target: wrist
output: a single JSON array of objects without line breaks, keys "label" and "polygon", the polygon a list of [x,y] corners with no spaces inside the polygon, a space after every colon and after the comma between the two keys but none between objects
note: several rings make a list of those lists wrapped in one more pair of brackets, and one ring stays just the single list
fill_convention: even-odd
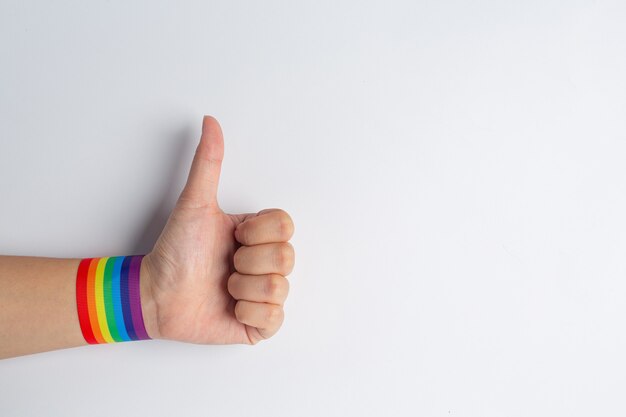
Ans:
[{"label": "wrist", "polygon": [[152,300],[151,281],[148,273],[143,280],[141,274],[144,255],[135,256],[119,256],[81,259],[76,275],[76,302],[80,327],[86,342],[90,344],[109,343],[150,339],[151,335],[145,325],[150,323],[152,334],[155,334],[155,304]]},{"label": "wrist", "polygon": [[150,260],[150,255],[148,254],[142,260],[140,271],[140,283],[141,305],[143,318],[146,331],[151,339],[156,339],[160,338],[157,314],[158,310],[156,301],[154,296],[153,285],[153,278]]}]

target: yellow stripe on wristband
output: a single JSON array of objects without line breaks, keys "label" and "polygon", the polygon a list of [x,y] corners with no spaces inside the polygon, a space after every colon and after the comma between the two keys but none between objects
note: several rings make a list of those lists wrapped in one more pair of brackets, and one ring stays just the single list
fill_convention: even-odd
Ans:
[{"label": "yellow stripe on wristband", "polygon": [[105,267],[109,257],[103,257],[98,260],[95,279],[95,298],[97,314],[98,323],[103,337],[107,343],[114,343],[115,341],[112,336],[109,329],[105,309],[104,296],[103,291],[104,273]]}]

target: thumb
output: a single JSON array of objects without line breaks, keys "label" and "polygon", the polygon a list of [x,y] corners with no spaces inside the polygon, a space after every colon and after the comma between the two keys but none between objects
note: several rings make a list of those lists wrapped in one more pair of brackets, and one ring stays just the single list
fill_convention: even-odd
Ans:
[{"label": "thumb", "polygon": [[224,151],[224,145],[222,132],[219,124],[216,119],[210,116],[204,116],[203,121],[201,138],[196,150],[186,184],[180,197],[179,201],[190,207],[205,207],[218,208],[217,192],[220,174]]}]

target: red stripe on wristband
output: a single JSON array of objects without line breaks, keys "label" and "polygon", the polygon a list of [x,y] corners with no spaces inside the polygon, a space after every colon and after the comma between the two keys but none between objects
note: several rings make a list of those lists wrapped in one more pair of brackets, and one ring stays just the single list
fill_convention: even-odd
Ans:
[{"label": "red stripe on wristband", "polygon": [[78,315],[80,327],[85,340],[90,344],[98,344],[91,327],[87,301],[87,277],[89,268],[92,258],[82,259],[79,265],[77,273],[76,288],[76,296]]}]

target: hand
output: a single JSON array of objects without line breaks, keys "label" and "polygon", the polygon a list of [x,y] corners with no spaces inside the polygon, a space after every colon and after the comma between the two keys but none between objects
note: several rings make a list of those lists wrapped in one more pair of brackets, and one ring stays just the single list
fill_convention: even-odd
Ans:
[{"label": "hand", "polygon": [[287,296],[289,285],[286,277],[294,266],[294,249],[288,242],[294,231],[293,222],[287,213],[278,209],[268,209],[255,214],[226,214],[219,207],[216,196],[224,150],[222,133],[218,122],[212,117],[204,116],[201,139],[196,151],[186,185],[165,227],[153,249],[144,259],[141,271],[142,301],[147,329],[151,337],[206,344],[228,344],[237,343],[254,344],[275,334],[283,322],[283,304]]}]

